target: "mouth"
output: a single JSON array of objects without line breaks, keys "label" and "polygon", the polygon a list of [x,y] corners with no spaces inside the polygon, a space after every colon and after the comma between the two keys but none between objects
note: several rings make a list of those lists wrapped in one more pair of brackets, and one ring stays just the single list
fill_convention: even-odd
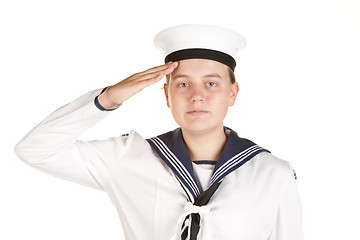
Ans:
[{"label": "mouth", "polygon": [[208,111],[204,110],[193,110],[189,111],[186,113],[192,116],[200,116],[208,113]]}]

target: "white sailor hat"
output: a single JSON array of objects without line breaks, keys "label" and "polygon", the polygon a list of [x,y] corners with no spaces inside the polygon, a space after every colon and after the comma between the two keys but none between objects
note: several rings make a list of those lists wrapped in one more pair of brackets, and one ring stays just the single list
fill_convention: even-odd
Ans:
[{"label": "white sailor hat", "polygon": [[165,55],[165,62],[177,61],[196,58],[214,60],[222,63],[228,66],[234,71],[236,64],[236,58],[238,50],[245,47],[245,39],[239,34],[230,30],[221,27],[206,25],[187,24],[185,25],[180,25],[168,28],[157,34],[154,41],[156,47],[162,51]]}]

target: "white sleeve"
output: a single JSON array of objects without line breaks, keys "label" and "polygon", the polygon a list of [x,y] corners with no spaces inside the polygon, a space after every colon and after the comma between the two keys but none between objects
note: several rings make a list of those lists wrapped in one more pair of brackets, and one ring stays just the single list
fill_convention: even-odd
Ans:
[{"label": "white sleeve", "polygon": [[295,174],[293,170],[290,165],[288,178],[284,190],[280,203],[278,211],[278,216],[276,230],[276,240],[303,240],[302,217],[301,205],[296,183],[296,178]]},{"label": "white sleeve", "polygon": [[15,152],[18,156],[22,160],[33,167],[52,175],[74,182],[99,189],[103,189],[103,183],[106,178],[106,163],[102,160],[107,159],[115,158],[114,151],[109,151],[109,148],[117,147],[115,139],[111,139],[104,141],[81,142],[76,140],[81,134],[108,115],[108,111],[101,111],[94,105],[94,99],[102,90],[95,90],[84,95],[74,101],[60,108],[51,114],[27,134],[15,147]]}]

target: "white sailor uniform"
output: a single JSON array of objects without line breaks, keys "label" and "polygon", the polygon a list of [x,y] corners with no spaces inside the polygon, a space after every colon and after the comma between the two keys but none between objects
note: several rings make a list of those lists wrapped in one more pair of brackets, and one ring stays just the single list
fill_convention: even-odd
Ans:
[{"label": "white sailor uniform", "polygon": [[[239,240],[302,240],[301,208],[292,167],[287,162],[280,160],[248,140],[243,140],[230,130],[228,141],[223,153],[214,168],[204,168],[200,165],[194,165],[189,158],[181,136],[181,129],[150,139],[146,140],[133,130],[126,136],[115,137],[107,140],[86,142],[77,140],[78,136],[111,113],[102,111],[95,106],[94,99],[101,91],[97,90],[84,95],[73,102],[62,107],[46,118],[18,143],[15,149],[18,156],[28,164],[49,174],[74,182],[105,191],[118,211],[126,240],[154,239],[159,240],[180,239],[187,228],[187,239]],[[196,202],[209,186],[216,186],[205,204],[196,206]],[[199,216],[197,236],[190,236],[193,223],[192,217]]]}]

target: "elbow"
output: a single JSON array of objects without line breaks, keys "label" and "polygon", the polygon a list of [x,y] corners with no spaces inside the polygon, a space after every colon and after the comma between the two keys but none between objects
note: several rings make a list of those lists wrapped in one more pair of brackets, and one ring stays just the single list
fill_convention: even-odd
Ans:
[{"label": "elbow", "polygon": [[30,165],[36,164],[38,162],[39,158],[38,154],[36,152],[34,147],[30,145],[23,141],[21,141],[15,145],[14,150],[14,151],[18,158],[22,160],[24,162]]},{"label": "elbow", "polygon": [[25,157],[29,154],[27,154],[24,145],[22,141],[21,141],[17,143],[14,148],[14,152],[17,156],[17,157],[26,162],[27,162],[27,157]]}]

